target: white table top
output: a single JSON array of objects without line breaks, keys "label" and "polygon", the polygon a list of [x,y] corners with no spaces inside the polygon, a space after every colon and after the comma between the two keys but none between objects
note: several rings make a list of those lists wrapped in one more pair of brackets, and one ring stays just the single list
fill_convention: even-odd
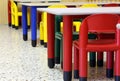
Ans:
[{"label": "white table top", "polygon": [[13,1],[20,2],[40,2],[42,0],[15,0]]},{"label": "white table top", "polygon": [[69,6],[75,5],[74,6],[78,4],[77,2],[51,2],[49,3],[20,3],[20,4],[28,6],[49,6],[55,4],[61,4]]},{"label": "white table top", "polygon": [[119,14],[120,14],[120,7],[100,7],[96,8],[37,8],[37,10],[43,12],[44,11],[52,14],[59,15],[87,15],[92,14],[105,13]]},{"label": "white table top", "polygon": [[14,0],[14,1],[23,3],[21,2],[42,2],[45,1],[43,2],[52,1],[61,1],[59,0]]},{"label": "white table top", "polygon": [[[77,6],[85,4],[90,4],[94,2],[50,2],[51,3],[20,3],[20,4],[28,6],[47,6],[52,5],[58,3],[69,6],[73,6],[71,5],[76,6]],[[115,3],[120,4],[120,2],[95,2],[93,3],[96,4],[100,4],[98,5],[104,4]],[[54,0],[56,1],[58,1],[56,0]],[[48,1],[49,1],[50,0],[48,0]],[[58,0],[59,1],[61,0]]]}]

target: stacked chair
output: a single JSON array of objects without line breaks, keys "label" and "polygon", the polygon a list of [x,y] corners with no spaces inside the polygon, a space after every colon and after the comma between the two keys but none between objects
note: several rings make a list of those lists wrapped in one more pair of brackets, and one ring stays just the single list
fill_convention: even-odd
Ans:
[{"label": "stacked chair", "polygon": [[[19,25],[19,17],[22,16],[22,12],[20,12],[16,3],[12,0],[11,1],[11,18],[12,26],[13,28],[18,29]],[[28,22],[28,26],[30,26],[30,14],[28,12],[27,16],[29,16],[27,18]]]}]

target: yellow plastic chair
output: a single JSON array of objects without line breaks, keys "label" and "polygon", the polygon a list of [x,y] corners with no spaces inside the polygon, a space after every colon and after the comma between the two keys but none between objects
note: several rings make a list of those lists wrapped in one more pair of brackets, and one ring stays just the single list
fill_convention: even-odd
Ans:
[{"label": "yellow plastic chair", "polygon": [[[77,29],[74,31],[79,32],[79,28],[81,23],[79,22],[81,21],[74,21],[73,24],[73,26]],[[90,8],[94,7],[98,7],[98,5],[96,4],[84,4],[80,7],[85,8],[91,7]],[[60,23],[61,31],[62,33],[63,31],[63,22]]]},{"label": "yellow plastic chair", "polygon": [[[18,29],[19,23],[19,16],[22,16],[22,11],[21,13],[18,9],[18,6],[16,4],[13,0],[11,0],[11,15],[12,27]],[[29,27],[30,25],[30,13],[27,13],[27,21]]]},{"label": "yellow plastic chair", "polygon": [[[41,16],[40,29],[40,42],[42,46],[44,44],[45,47],[47,47],[47,13],[46,12],[42,12]],[[47,8],[68,8],[64,5],[60,4],[54,4],[56,5],[52,5]],[[74,21],[73,24],[76,28],[77,31],[79,31],[80,23],[79,21]],[[63,27],[62,23],[63,23],[62,21],[60,27],[62,33]]]},{"label": "yellow plastic chair", "polygon": [[[79,21],[74,21],[73,23],[73,27],[75,27],[75,32],[79,32],[79,30],[81,22]],[[60,30],[63,34],[63,22],[61,22],[60,25],[61,29],[60,27]]]},{"label": "yellow plastic chair", "polygon": [[90,8],[94,7],[94,8],[99,6],[96,4],[84,4],[80,7],[85,8]]},{"label": "yellow plastic chair", "polygon": [[[42,12],[41,16],[40,29],[40,42],[42,46],[44,44],[45,47],[47,47],[47,13],[46,12]],[[64,5],[60,4],[54,4],[56,5],[52,5],[47,8],[68,8]]]}]

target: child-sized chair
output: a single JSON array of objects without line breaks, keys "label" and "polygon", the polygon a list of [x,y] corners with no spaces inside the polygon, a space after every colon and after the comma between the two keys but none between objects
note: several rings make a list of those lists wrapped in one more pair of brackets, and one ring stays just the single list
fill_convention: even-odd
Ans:
[{"label": "child-sized chair", "polygon": [[[115,77],[115,81],[120,81],[120,58],[119,60],[120,56],[120,29],[116,28],[116,25],[120,17],[118,15],[112,14],[97,14],[89,16],[88,17],[84,19],[81,25],[80,30],[81,32],[79,34],[79,40],[74,41],[74,52],[75,50],[74,56],[75,56],[74,58],[76,63],[73,64],[78,64],[73,67],[80,69],[79,70],[79,81],[87,81],[87,55],[89,51],[97,52],[102,51],[110,52],[113,51],[117,54],[115,54],[115,72],[114,70]],[[101,33],[107,33],[107,34],[111,33],[115,33],[115,38],[113,39],[97,39],[95,40],[91,39],[93,40],[88,39],[88,34],[89,32],[94,33],[100,34]],[[106,76],[109,76],[109,78],[113,76],[113,64],[114,62],[108,59],[113,58],[112,56],[114,56],[114,55],[108,53],[107,58],[107,63]]]},{"label": "child-sized chair", "polygon": [[[16,4],[13,0],[11,0],[11,17],[12,27],[18,29],[19,23],[19,16],[22,16],[22,11],[21,13],[18,9],[18,6]],[[28,22],[28,26],[30,26],[30,13],[28,13],[27,16],[28,16],[27,20]]]},{"label": "child-sized chair", "polygon": [[[97,65],[99,66],[103,66],[103,52],[97,52]],[[98,39],[107,39],[105,38],[110,39],[111,39],[115,37],[114,34],[109,34],[101,33],[103,34],[98,34]],[[120,5],[116,3],[110,3],[108,4],[104,4],[103,7],[118,7]],[[110,52],[108,53],[112,53],[114,52]]]}]

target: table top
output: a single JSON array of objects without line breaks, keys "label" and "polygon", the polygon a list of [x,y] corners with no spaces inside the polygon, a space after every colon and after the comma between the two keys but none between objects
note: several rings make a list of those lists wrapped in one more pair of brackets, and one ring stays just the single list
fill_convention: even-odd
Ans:
[{"label": "table top", "polygon": [[[23,5],[26,5],[26,6],[49,6],[49,5],[57,4],[58,3],[59,4],[67,5],[67,6],[79,6],[79,5],[83,5],[83,4],[90,4],[93,3],[93,4],[98,4],[101,5],[102,4],[116,3],[116,4],[120,4],[120,2],[51,2],[54,1],[54,0],[48,0],[48,1],[51,1],[50,3],[39,3],[39,2],[38,3],[19,3]],[[55,0],[55,1],[57,1],[57,0]],[[60,0],[58,0],[58,1],[60,1]]]},{"label": "table top", "polygon": [[61,1],[59,0],[15,0],[13,1],[20,2],[41,2],[54,1]]},{"label": "table top", "polygon": [[120,14],[120,7],[99,7],[97,8],[37,8],[37,10],[43,12],[44,11],[52,14],[59,15],[87,15],[92,14],[105,13],[118,14]]},{"label": "table top", "polygon": [[72,5],[74,6],[78,4],[77,2],[51,2],[49,3],[20,3],[20,4],[28,6],[48,6],[56,4],[61,4],[69,6],[73,6]]},{"label": "table top", "polygon": [[40,2],[42,0],[15,0],[13,1],[20,2]]}]

